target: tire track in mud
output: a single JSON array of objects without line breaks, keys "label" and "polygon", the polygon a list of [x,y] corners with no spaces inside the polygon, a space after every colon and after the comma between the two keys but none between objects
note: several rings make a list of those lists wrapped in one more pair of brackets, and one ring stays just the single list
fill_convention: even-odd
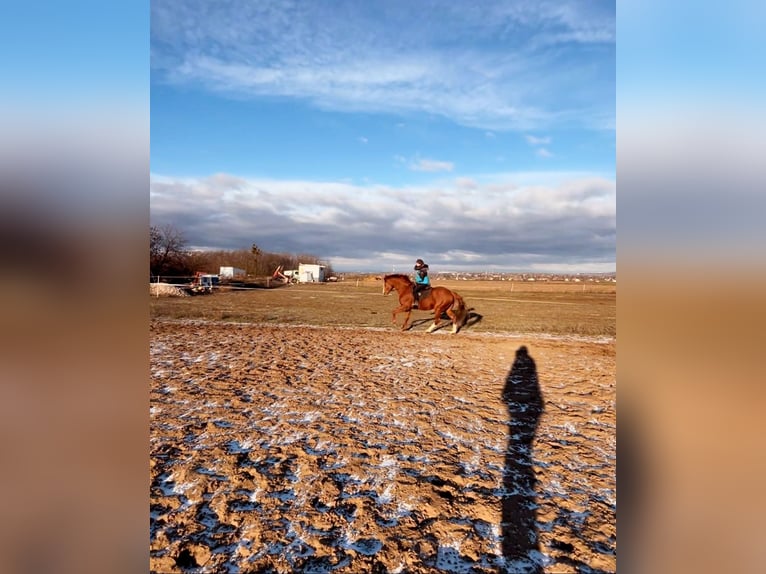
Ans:
[{"label": "tire track in mud", "polygon": [[500,394],[522,340],[536,361],[545,406],[531,456],[537,483],[526,500],[533,508],[540,551],[530,557],[544,572],[612,572],[616,564],[615,433],[614,344],[525,338],[444,336],[367,330],[154,321],[151,325],[150,364],[150,566],[155,572],[269,572],[496,572],[515,567],[503,556],[502,502],[508,493],[509,412]]}]

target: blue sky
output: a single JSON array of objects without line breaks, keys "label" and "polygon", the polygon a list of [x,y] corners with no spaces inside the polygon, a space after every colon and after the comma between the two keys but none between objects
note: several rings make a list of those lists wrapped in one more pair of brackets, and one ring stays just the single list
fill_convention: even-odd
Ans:
[{"label": "blue sky", "polygon": [[586,272],[615,270],[616,218],[615,149],[615,8],[613,2],[295,2],[160,2],[151,4],[151,223],[173,224],[183,232],[192,248],[237,249],[256,243],[267,251],[316,254],[330,262],[337,271],[408,269],[417,257],[427,260],[434,271],[481,270]]}]

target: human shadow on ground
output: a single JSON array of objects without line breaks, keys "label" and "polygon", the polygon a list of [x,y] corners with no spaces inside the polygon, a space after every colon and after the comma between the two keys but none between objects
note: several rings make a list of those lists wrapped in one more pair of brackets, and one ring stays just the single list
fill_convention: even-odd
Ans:
[{"label": "human shadow on ground", "polygon": [[506,380],[502,397],[508,408],[509,415],[508,442],[505,459],[505,469],[503,479],[504,492],[501,498],[502,532],[501,546],[505,564],[501,569],[502,572],[521,572],[539,574],[543,572],[536,518],[536,479],[533,466],[532,448],[539,419],[544,410],[544,404],[539,386],[535,361],[528,353],[526,346],[521,346],[516,352],[516,357]]}]

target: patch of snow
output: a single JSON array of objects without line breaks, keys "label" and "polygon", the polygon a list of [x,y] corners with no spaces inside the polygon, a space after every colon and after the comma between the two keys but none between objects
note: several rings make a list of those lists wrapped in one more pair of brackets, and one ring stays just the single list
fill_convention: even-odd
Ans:
[{"label": "patch of snow", "polygon": [[227,446],[229,453],[233,454],[237,454],[248,453],[252,451],[252,439],[244,439],[241,443],[236,440],[230,440]]},{"label": "patch of snow", "polygon": [[298,413],[294,413],[302,415],[301,417],[291,422],[304,423],[309,423],[314,422],[322,417],[322,414],[318,411],[307,411],[309,412]]},{"label": "patch of snow", "polygon": [[296,499],[295,493],[289,489],[280,491],[272,492],[267,493],[270,498],[275,498],[283,502],[292,501]]},{"label": "patch of snow", "polygon": [[443,545],[439,545],[436,558],[435,567],[443,571],[459,574],[470,574],[477,564],[472,560],[461,557],[459,550],[460,545],[454,542]]},{"label": "patch of snow", "polygon": [[378,553],[383,548],[383,544],[380,540],[373,538],[367,539],[359,539],[346,547],[366,556],[372,556]]},{"label": "patch of snow", "polygon": [[377,504],[385,504],[389,503],[393,500],[393,496],[394,484],[392,483],[387,486],[383,492],[377,498]]},{"label": "patch of snow", "polygon": [[568,432],[573,435],[575,435],[579,434],[575,426],[570,422],[566,422],[563,426],[562,428]]}]

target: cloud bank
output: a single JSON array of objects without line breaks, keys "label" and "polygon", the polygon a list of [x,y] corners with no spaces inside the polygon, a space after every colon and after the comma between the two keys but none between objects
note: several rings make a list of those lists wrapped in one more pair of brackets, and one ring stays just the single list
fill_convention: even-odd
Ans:
[{"label": "cloud bank", "polygon": [[220,174],[202,178],[172,178],[154,174],[151,179],[151,216],[153,224],[171,223],[183,232],[193,249],[248,249],[254,242],[267,251],[316,255],[328,261],[339,271],[388,271],[393,268],[408,269],[417,256],[428,260],[434,271],[471,270],[614,272],[615,268],[616,224],[615,181],[596,174],[511,174],[488,181],[463,177],[421,186],[396,187],[375,185],[365,186],[334,182],[258,180]]}]

